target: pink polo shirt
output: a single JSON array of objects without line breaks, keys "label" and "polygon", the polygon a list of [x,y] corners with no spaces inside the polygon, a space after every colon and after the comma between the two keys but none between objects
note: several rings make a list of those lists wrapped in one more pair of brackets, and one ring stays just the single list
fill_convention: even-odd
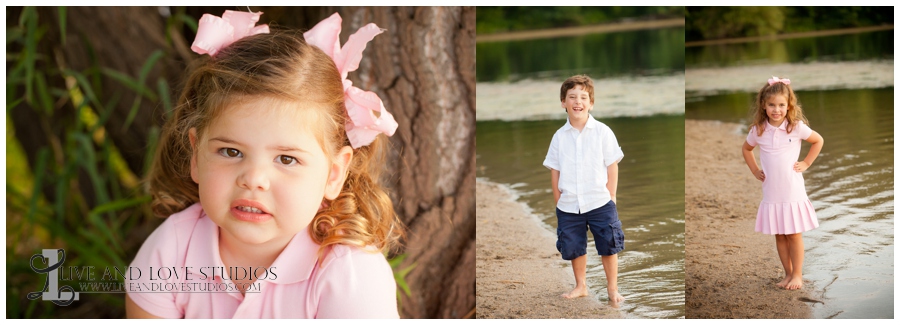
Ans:
[{"label": "pink polo shirt", "polygon": [[219,253],[218,226],[207,217],[199,203],[171,216],[148,237],[130,266],[141,271],[132,270],[125,282],[129,297],[144,310],[156,316],[167,318],[399,318],[396,301],[396,286],[391,268],[382,254],[344,245],[336,245],[320,262],[317,258],[318,245],[312,241],[306,229],[297,233],[269,268],[258,271],[259,278],[243,296],[236,290],[228,290],[231,279],[221,279],[222,270],[226,270]]}]

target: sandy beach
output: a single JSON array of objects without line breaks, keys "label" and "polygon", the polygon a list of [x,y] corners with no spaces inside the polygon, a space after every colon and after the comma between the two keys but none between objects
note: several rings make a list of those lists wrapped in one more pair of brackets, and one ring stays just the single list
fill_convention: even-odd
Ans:
[{"label": "sandy beach", "polygon": [[746,136],[740,125],[715,121],[685,120],[685,282],[686,318],[809,318],[811,314],[810,306],[821,299],[821,293],[816,292],[809,281],[805,281],[803,289],[792,292],[775,287],[783,274],[772,236],[754,232],[755,216],[762,194],[759,181],[753,178],[742,158],[740,147]]},{"label": "sandy beach", "polygon": [[476,189],[477,193],[476,276],[476,318],[623,318],[621,313],[596,299],[596,291],[591,296],[569,300],[559,296],[574,287],[574,278],[569,264],[561,259],[555,247],[555,235],[541,226],[537,218],[529,214],[523,203],[516,202],[512,193],[500,185],[478,179]]}]

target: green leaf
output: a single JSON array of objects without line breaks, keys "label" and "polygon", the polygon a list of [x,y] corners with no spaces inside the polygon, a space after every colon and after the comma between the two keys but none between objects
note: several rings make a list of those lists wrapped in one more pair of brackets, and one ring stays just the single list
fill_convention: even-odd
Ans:
[{"label": "green leaf", "polygon": [[196,34],[198,29],[198,25],[197,20],[190,16],[185,14],[179,14],[178,17],[180,19],[187,25],[190,27],[192,31]]},{"label": "green leaf", "polygon": [[35,77],[36,85],[40,107],[43,109],[44,113],[50,116],[53,114],[53,105],[54,101],[50,95],[48,89],[46,80],[42,71],[38,71]]},{"label": "green leaf", "polygon": [[150,195],[141,196],[132,198],[125,198],[109,202],[98,206],[93,209],[90,213],[92,215],[99,215],[104,213],[117,211],[129,208],[150,202],[152,198]]},{"label": "green leaf", "polygon": [[139,95],[147,96],[150,100],[156,100],[155,96],[150,89],[140,83],[126,74],[109,68],[102,68],[102,73],[120,82],[129,88],[139,93]]},{"label": "green leaf", "polygon": [[[95,94],[91,85],[84,76],[80,73],[70,69],[64,70],[64,74],[70,75],[76,79],[77,83],[80,87],[79,88],[81,91],[91,104],[98,108],[103,107],[103,106],[98,99]],[[82,105],[79,106],[85,106],[83,103],[87,101],[82,101]]]},{"label": "green leaf", "polygon": [[36,168],[32,171],[35,177],[33,185],[32,194],[27,215],[27,219],[32,223],[36,223],[35,216],[38,208],[37,205],[38,200],[41,196],[43,184],[46,173],[46,167],[50,152],[47,147],[43,147],[38,150]]},{"label": "green leaf", "polygon": [[[153,52],[144,64],[139,74],[137,83],[143,88],[147,77],[147,76],[157,61],[165,55],[161,50],[158,49]],[[137,95],[123,126],[123,130],[128,129],[139,109],[142,97]],[[152,100],[156,101],[155,95]]]},{"label": "green leaf", "polygon": [[23,56],[25,68],[25,78],[26,94],[25,98],[28,103],[33,103],[33,96],[32,83],[34,74],[36,57],[37,55],[38,29],[37,24],[38,18],[35,7],[25,7],[20,18],[20,25],[24,25],[26,33],[25,42],[25,46],[23,50]]},{"label": "green leaf", "polygon": [[67,8],[63,6],[59,7],[58,8],[59,20],[59,24],[61,36],[61,43],[64,45],[66,42],[66,18]]},{"label": "green leaf", "polygon": [[173,105],[171,101],[171,97],[169,95],[169,88],[168,84],[164,78],[160,77],[157,83],[157,87],[159,96],[163,104],[165,114],[167,119],[170,118],[173,112],[172,109]]}]

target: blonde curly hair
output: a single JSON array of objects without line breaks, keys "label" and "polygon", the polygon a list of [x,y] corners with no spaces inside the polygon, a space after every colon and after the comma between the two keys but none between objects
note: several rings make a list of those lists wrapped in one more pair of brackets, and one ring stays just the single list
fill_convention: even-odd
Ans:
[{"label": "blonde curly hair", "polygon": [[[319,109],[320,122],[314,123],[316,137],[328,157],[333,157],[344,146],[350,146],[345,129],[347,120],[341,76],[331,58],[318,48],[306,43],[300,31],[273,30],[270,34],[259,34],[243,38],[223,49],[213,57],[202,57],[190,73],[171,118],[165,123],[147,182],[149,192],[152,196],[152,209],[157,216],[166,217],[182,210],[199,201],[199,187],[190,177],[190,162],[192,151],[188,133],[193,127],[200,137],[212,121],[229,103],[243,96],[266,96],[292,102],[315,103],[321,105],[303,105],[304,109]],[[397,247],[404,231],[390,199],[379,182],[385,152],[383,136],[379,136],[372,144],[355,149],[347,178],[339,195],[316,214],[308,229],[313,240],[320,245],[320,255],[330,246],[340,244],[364,247],[371,245],[383,251]]]}]

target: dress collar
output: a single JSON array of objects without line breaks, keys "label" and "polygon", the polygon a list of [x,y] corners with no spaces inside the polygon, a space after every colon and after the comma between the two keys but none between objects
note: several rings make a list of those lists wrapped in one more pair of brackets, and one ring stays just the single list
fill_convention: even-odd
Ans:
[{"label": "dress collar", "polygon": [[[294,236],[282,252],[269,268],[277,275],[269,275],[263,280],[278,284],[288,284],[308,280],[311,276],[318,262],[318,254],[319,245],[313,242],[306,227]],[[200,263],[187,270],[201,276],[200,267],[224,267],[219,250],[219,228],[206,214],[202,209],[200,218],[190,239],[185,260]]]}]

